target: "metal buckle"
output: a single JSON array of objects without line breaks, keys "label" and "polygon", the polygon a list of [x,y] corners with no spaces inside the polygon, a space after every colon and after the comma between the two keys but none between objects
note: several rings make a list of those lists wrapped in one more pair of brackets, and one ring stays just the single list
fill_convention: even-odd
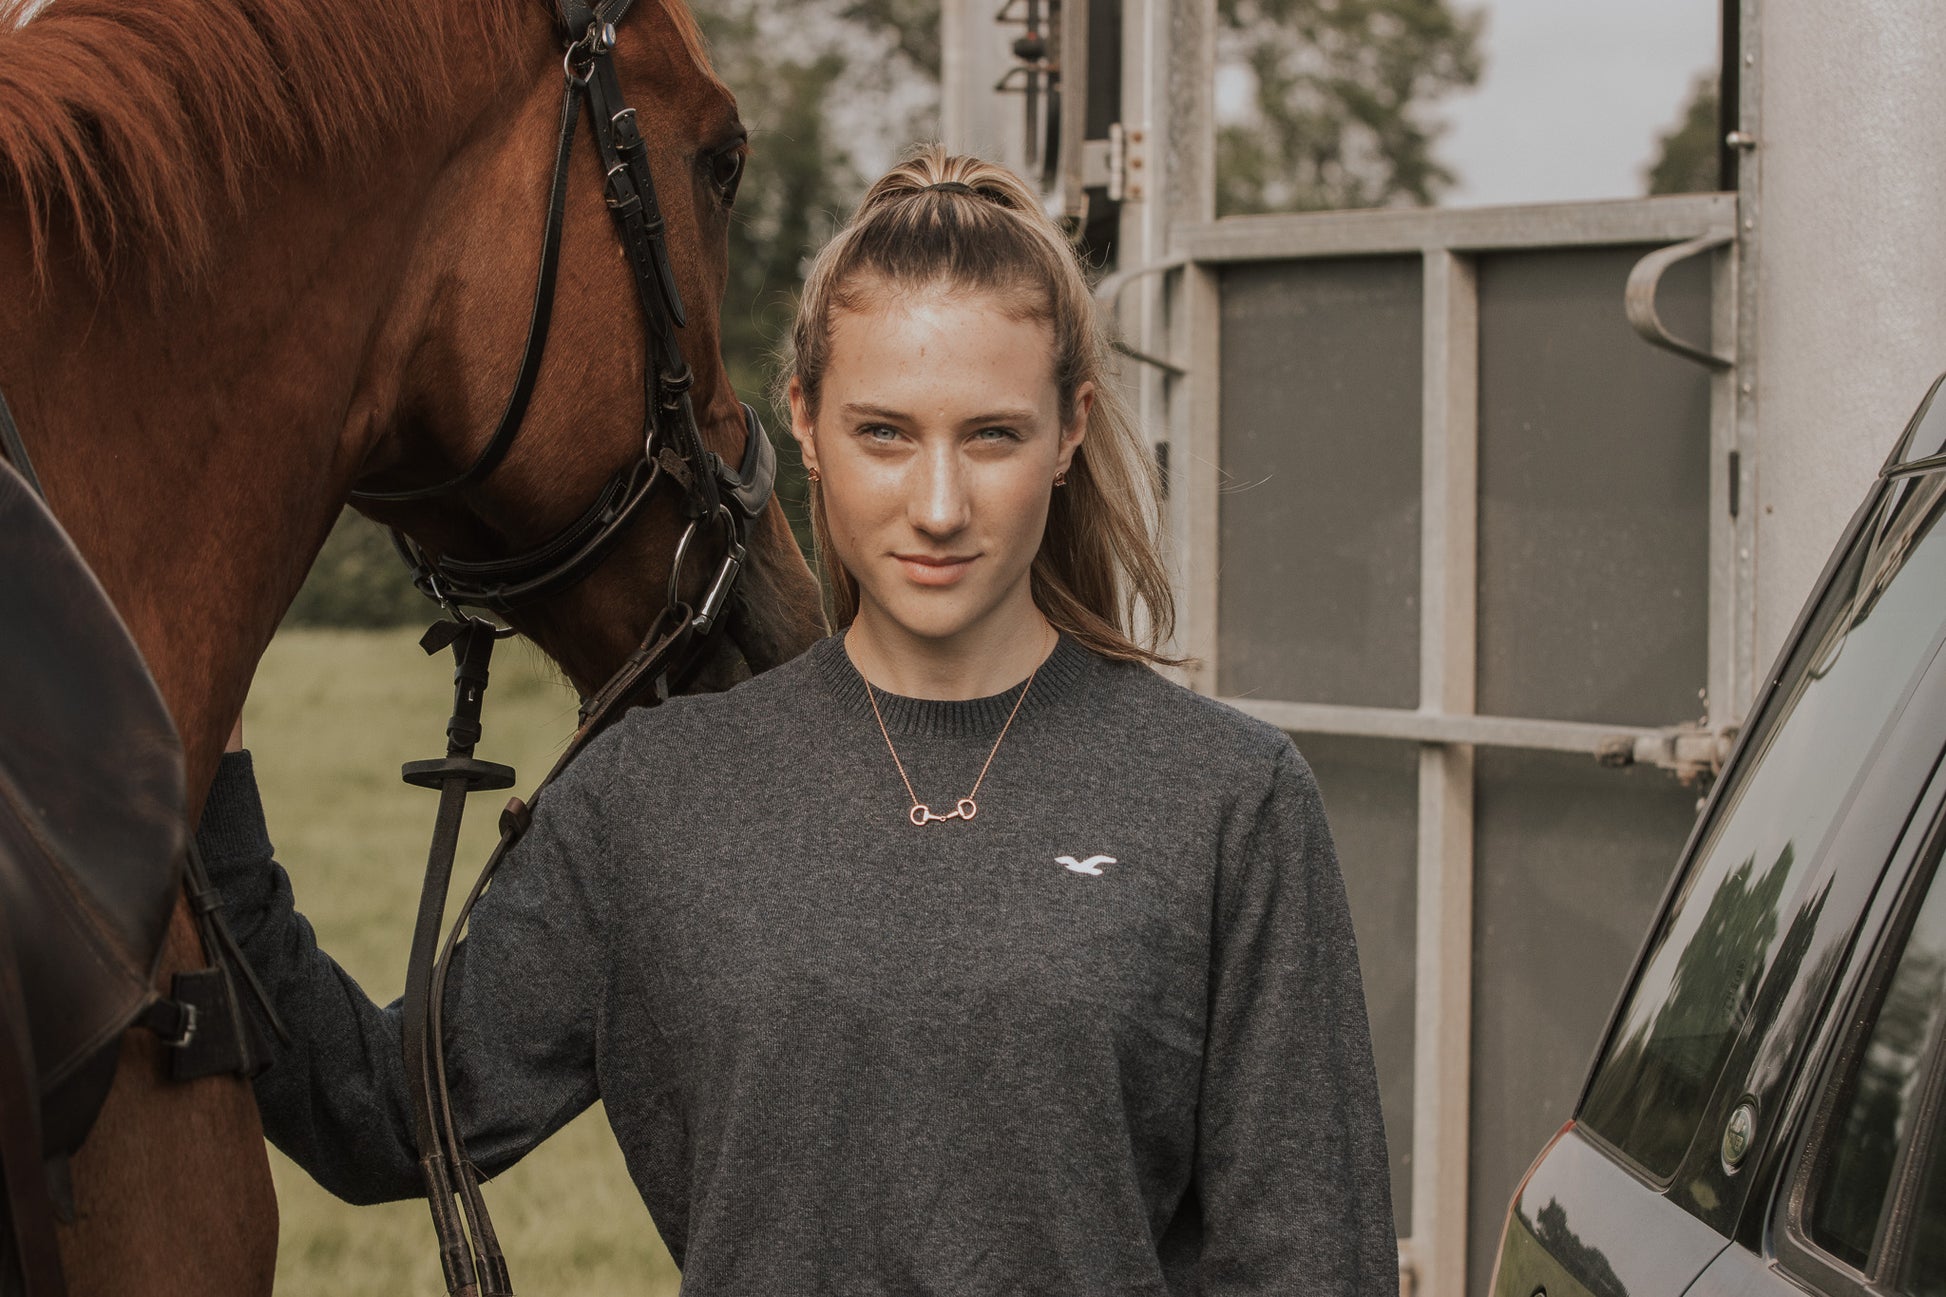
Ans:
[{"label": "metal buckle", "polygon": [[186,1001],[176,1002],[183,1011],[183,1024],[180,1038],[162,1040],[165,1046],[174,1049],[186,1048],[194,1039],[198,1030],[199,1014],[195,1005]]}]

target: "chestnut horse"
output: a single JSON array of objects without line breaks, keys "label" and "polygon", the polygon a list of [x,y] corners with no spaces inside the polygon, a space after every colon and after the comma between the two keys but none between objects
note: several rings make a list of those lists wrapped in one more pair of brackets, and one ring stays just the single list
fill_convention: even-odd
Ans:
[{"label": "chestnut horse", "polygon": [[[546,0],[0,0],[0,379],[56,513],[94,569],[144,653],[183,739],[193,819],[263,650],[349,493],[441,482],[474,460],[499,414],[523,352],[562,93],[562,45]],[[62,1230],[61,1253],[74,1293],[229,1294],[269,1290],[278,1224],[258,1118],[247,1083],[226,1077],[168,1084],[152,1037],[128,1033],[109,1100],[72,1167],[77,1223]],[[518,441],[493,474],[439,499],[370,506],[434,554],[489,559],[536,545],[578,516],[613,473],[641,454],[645,363],[641,311],[602,199],[601,168],[585,147],[571,169],[553,330]],[[682,339],[704,442],[737,464],[746,427],[721,365],[717,311],[725,280],[728,207],[745,152],[745,133],[681,0],[640,0],[619,27],[616,67],[640,111],[688,320]],[[667,498],[651,505],[592,576],[509,615],[588,694],[632,651],[659,610],[679,523]],[[815,586],[778,509],[759,518],[726,631],[752,669],[780,663],[823,632]],[[177,906],[158,978],[207,962],[185,908]]]}]

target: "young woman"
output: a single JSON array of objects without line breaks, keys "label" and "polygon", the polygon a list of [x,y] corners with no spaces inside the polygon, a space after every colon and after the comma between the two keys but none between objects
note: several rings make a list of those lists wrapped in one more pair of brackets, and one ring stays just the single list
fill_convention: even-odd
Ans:
[{"label": "young woman", "polygon": [[[1285,735],[1164,680],[1153,645],[1172,620],[1145,449],[1103,374],[1107,341],[1073,253],[1026,187],[1001,168],[928,150],[881,179],[813,267],[794,330],[788,393],[840,630],[794,662],[729,691],[635,713],[594,744],[555,787],[475,915],[447,1006],[455,1100],[470,1155],[489,1172],[505,1167],[600,1097],[633,1177],[695,1296],[790,1294],[1379,1294],[1397,1290],[1387,1161],[1352,930],[1324,814],[1310,772]],[[269,850],[246,755],[227,757],[200,834],[246,945],[298,1040],[256,1084],[270,1138],[331,1190],[357,1202],[419,1193],[400,1057],[400,1008],[379,1009],[316,945]]]}]

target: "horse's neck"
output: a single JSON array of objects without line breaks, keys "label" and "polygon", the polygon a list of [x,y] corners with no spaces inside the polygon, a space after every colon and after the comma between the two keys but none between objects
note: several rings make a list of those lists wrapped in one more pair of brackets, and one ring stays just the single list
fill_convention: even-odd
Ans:
[{"label": "horse's neck", "polygon": [[[360,387],[366,356],[385,306],[381,290],[396,241],[377,237],[388,213],[366,203],[363,217],[335,216],[324,195],[292,190],[250,221],[252,236],[229,247],[202,291],[152,307],[139,289],[99,294],[79,279],[38,297],[22,259],[0,254],[0,298],[30,305],[0,323],[0,377],[55,511],[117,605],[150,665],[184,739],[192,797],[199,800],[260,657],[344,501],[381,395]],[[23,247],[17,214],[0,210],[0,248]]]}]

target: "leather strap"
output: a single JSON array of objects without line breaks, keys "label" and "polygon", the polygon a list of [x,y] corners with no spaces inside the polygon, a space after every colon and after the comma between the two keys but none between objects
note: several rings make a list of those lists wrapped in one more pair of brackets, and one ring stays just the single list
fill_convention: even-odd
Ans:
[{"label": "leather strap", "polygon": [[[474,758],[493,645],[502,632],[487,621],[436,622],[421,643],[429,654],[450,646],[454,654],[454,711],[448,722],[446,757],[405,766],[407,781],[439,789],[440,801],[410,952],[404,1000],[403,1053],[418,1152],[448,1292],[486,1297],[511,1297],[511,1282],[459,1141],[439,1121],[445,1102],[443,1081],[435,1077],[430,1050],[438,1031],[434,980],[440,933],[466,798],[472,789],[511,786],[515,772]],[[456,1193],[462,1212],[454,1211]],[[436,1014],[429,1026],[429,1006]]]},{"label": "leather strap", "polygon": [[404,997],[403,1040],[407,1078],[412,1097],[415,1137],[440,1247],[440,1259],[449,1293],[479,1291],[470,1247],[452,1215],[453,1197],[449,1148],[439,1137],[432,1098],[436,1086],[427,1052],[428,1041],[427,1016],[434,962],[421,952],[437,950],[466,793],[465,780],[454,777],[442,789],[414,933]]},{"label": "leather strap", "polygon": [[[580,518],[542,544],[517,556],[493,560],[430,559],[412,540],[395,531],[394,543],[413,572],[414,583],[431,598],[456,606],[485,608],[500,614],[571,585],[600,561],[650,500],[664,476],[672,476],[686,493],[695,477],[680,456],[671,452],[639,460],[617,474]],[[713,453],[705,454],[709,475],[715,478],[721,495],[745,524],[760,516],[775,490],[776,453],[754,410],[745,405],[746,439],[742,463],[734,473]]]},{"label": "leather strap", "polygon": [[660,469],[646,459],[638,460],[614,476],[580,518],[536,549],[505,559],[487,560],[440,559],[435,567],[412,540],[397,537],[394,543],[403,545],[408,564],[415,568],[415,584],[434,598],[453,604],[504,613],[522,603],[546,596],[579,580],[612,548],[639,510],[648,502],[660,477]]},{"label": "leather strap", "polygon": [[[213,968],[220,971],[229,987],[232,1010],[237,1016],[236,1025],[240,1033],[245,1031],[240,997],[236,994],[235,975],[240,974],[264,1018],[280,1042],[288,1048],[294,1041],[277,1013],[268,992],[228,925],[220,892],[213,886],[200,851],[193,837],[187,843],[184,876],[185,895],[198,922],[207,956]],[[269,1059],[252,1057],[247,1052],[238,1058],[234,1073],[253,1077],[269,1066]]]},{"label": "leather strap", "polygon": [[0,920],[0,1172],[3,1176],[13,1238],[26,1297],[65,1297],[65,1283],[56,1242],[52,1200],[43,1171],[43,1142],[40,1127],[40,1104],[32,1043],[28,1030],[24,992],[8,925]]},{"label": "leather strap", "polygon": [[594,137],[598,146],[606,179],[606,202],[621,233],[644,296],[644,312],[654,326],[666,334],[658,317],[663,316],[677,328],[686,327],[686,316],[667,251],[665,220],[661,212],[646,149],[633,109],[625,104],[611,54],[605,51],[593,56],[585,89]]},{"label": "leather strap", "polygon": [[256,972],[240,948],[223,917],[221,896],[210,882],[204,861],[192,838],[187,847],[182,887],[198,927],[208,966],[174,974],[169,998],[157,998],[137,1021],[170,1048],[169,1069],[172,1081],[188,1081],[211,1075],[235,1075],[248,1079],[259,1075],[272,1064],[268,1046],[254,1020],[245,1011],[238,980],[251,991],[266,1021],[285,1046],[292,1042]]},{"label": "leather strap", "polygon": [[611,53],[600,49],[590,59],[585,87],[592,128],[606,176],[605,198],[630,264],[643,317],[659,362],[645,367],[645,400],[656,430],[668,437],[697,478],[685,496],[690,518],[712,516],[719,505],[719,492],[695,418],[690,394],[693,378],[674,331],[684,325],[685,316],[668,255],[665,224],[635,112],[624,103]]},{"label": "leather strap", "polygon": [[391,502],[419,500],[451,492],[485,478],[503,461],[521,426],[537,378],[550,329],[565,212],[568,167],[579,111],[579,99],[571,84],[564,89],[555,161],[544,228],[541,260],[532,301],[528,334],[518,374],[492,437],[470,466],[451,478],[431,486],[394,490],[353,490],[353,499]]}]

